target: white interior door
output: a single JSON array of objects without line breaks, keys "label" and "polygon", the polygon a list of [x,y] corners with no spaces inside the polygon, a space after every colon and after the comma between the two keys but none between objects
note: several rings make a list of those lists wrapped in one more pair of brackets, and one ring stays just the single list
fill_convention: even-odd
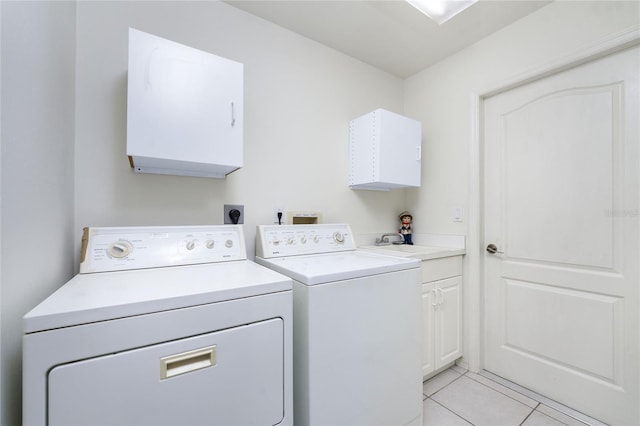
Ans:
[{"label": "white interior door", "polygon": [[639,103],[640,48],[635,47],[485,99],[484,105],[484,243],[496,245],[496,254],[485,253],[484,268],[484,368],[490,371],[607,423],[625,425],[640,425],[639,322],[639,149],[640,118]]}]

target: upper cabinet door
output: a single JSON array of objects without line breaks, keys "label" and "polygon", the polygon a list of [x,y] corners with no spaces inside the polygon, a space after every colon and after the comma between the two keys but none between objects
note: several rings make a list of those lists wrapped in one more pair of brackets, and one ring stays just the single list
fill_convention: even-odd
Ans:
[{"label": "upper cabinet door", "polygon": [[127,115],[127,153],[135,172],[201,176],[223,178],[229,173],[241,167],[243,162],[243,64],[133,29],[129,29],[129,57]]},{"label": "upper cabinet door", "polygon": [[386,190],[409,187],[419,187],[421,180],[421,134],[422,126],[420,122],[383,109],[378,109],[350,121],[350,138],[349,142],[350,158],[350,180],[349,184],[352,189]]}]

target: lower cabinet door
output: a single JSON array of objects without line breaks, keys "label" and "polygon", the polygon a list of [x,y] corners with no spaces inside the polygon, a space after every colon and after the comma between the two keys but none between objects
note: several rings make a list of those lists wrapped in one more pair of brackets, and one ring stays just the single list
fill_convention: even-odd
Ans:
[{"label": "lower cabinet door", "polygon": [[450,278],[422,284],[423,332],[423,378],[442,367],[454,361],[462,356],[462,276],[457,276]]},{"label": "lower cabinet door", "polygon": [[435,335],[436,335],[435,356],[436,369],[454,361],[462,355],[462,277],[458,276],[437,282],[437,298],[436,317],[435,324],[436,328]]},{"label": "lower cabinet door", "polygon": [[423,377],[431,373],[435,370],[435,342],[434,333],[435,327],[434,322],[436,298],[437,293],[435,288],[435,284],[431,283],[422,284],[422,288],[423,340],[423,359],[422,363]]},{"label": "lower cabinet door", "polygon": [[274,425],[282,421],[284,406],[283,328],[282,319],[271,319],[229,329],[57,366],[48,373],[48,425]]}]

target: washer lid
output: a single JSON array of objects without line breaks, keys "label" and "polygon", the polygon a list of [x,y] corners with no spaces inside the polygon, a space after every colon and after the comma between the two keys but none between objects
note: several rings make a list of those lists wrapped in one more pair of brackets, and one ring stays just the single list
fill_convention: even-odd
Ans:
[{"label": "washer lid", "polygon": [[292,278],[306,285],[314,285],[398,271],[420,267],[420,260],[396,257],[358,250],[344,252],[274,258],[267,259],[256,257],[255,261],[274,270]]},{"label": "washer lid", "polygon": [[291,279],[247,260],[239,261],[197,265],[99,273],[77,275],[24,316],[24,332],[28,333],[58,328],[170,310],[291,290],[292,286]]}]

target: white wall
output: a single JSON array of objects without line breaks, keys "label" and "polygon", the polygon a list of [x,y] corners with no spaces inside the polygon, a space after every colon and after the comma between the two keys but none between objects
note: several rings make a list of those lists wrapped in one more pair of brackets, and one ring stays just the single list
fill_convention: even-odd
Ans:
[{"label": "white wall", "polygon": [[[402,112],[402,80],[222,3],[213,2],[16,2],[0,1],[2,33],[2,110],[1,193],[2,204],[1,301],[1,376],[0,425],[20,424],[21,403],[21,350],[22,316],[76,273],[82,226],[214,224],[223,223],[223,203],[245,204],[245,229],[251,253],[256,224],[269,223],[274,205],[290,210],[321,210],[325,222],[351,222],[355,232],[364,233],[394,229],[405,199],[403,190],[385,193],[348,190],[347,149],[349,119],[379,107]],[[133,174],[126,158],[126,108],[127,30],[129,26],[245,63],[245,166],[224,180]]]},{"label": "white wall", "polygon": [[[0,310],[2,306],[1,288],[2,284],[2,258],[1,254],[2,228],[2,152],[2,124],[1,126],[2,118],[2,102],[0,102]],[[3,378],[4,376],[2,372],[2,350],[3,346],[2,341],[2,321],[1,310],[0,313],[0,421],[2,421],[4,417],[3,400]],[[0,50],[1,52],[2,40],[2,7],[0,4]],[[0,54],[0,95],[2,92],[2,58]]]},{"label": "white wall", "polygon": [[[2,370],[0,424],[19,424],[21,316],[75,272],[71,257],[77,255],[83,226],[152,225],[222,223],[222,204],[245,204],[245,228],[251,251],[255,224],[270,222],[274,205],[291,210],[321,210],[326,222],[343,221],[351,223],[358,234],[396,229],[398,212],[407,207],[413,212],[418,232],[467,234],[467,222],[452,223],[449,209],[457,204],[469,210],[470,94],[504,80],[631,24],[638,17],[637,2],[624,4],[557,2],[404,82],[325,47],[219,2],[2,2],[2,132],[1,171],[2,223],[1,283]],[[127,32],[129,26],[245,63],[245,167],[223,180],[133,174],[125,156],[126,112]],[[405,113],[424,122],[423,188],[385,193],[348,190],[347,184],[347,120],[378,107]]]},{"label": "white wall", "polygon": [[[353,191],[348,188],[347,149],[349,120],[378,107],[402,112],[402,81],[383,72],[223,3],[211,2],[79,2],[77,36],[76,206],[75,234],[78,245],[82,226],[94,226],[172,224],[217,224],[223,222],[223,204],[245,204],[245,232],[252,255],[256,224],[272,223],[273,207],[280,206],[287,210],[322,211],[324,222],[350,222],[355,233],[376,232],[395,229],[398,214],[404,207],[404,194],[401,190],[386,193]],[[245,73],[245,166],[223,180],[135,174],[131,171],[126,156],[126,109],[127,31],[128,26],[244,63]]]},{"label": "white wall", "polygon": [[471,93],[478,93],[563,56],[576,49],[585,47],[602,37],[639,22],[638,2],[632,1],[615,2],[611,1],[556,1],[466,49],[405,80],[405,113],[423,122],[423,171],[421,188],[408,191],[408,205],[427,232],[467,234],[466,223],[454,223],[451,219],[451,207],[460,205],[468,213],[469,161],[471,126]]},{"label": "white wall", "polygon": [[[477,183],[477,176],[470,175],[473,168],[471,153],[477,151],[477,141],[471,136],[474,130],[472,118],[473,95],[482,95],[532,71],[586,49],[605,38],[640,24],[640,2],[570,1],[556,1],[462,51],[405,80],[405,113],[423,122],[423,173],[421,189],[407,191],[407,205],[424,232],[468,235],[465,290],[465,336],[466,356],[471,358],[472,367],[477,369],[479,360],[480,294],[479,269],[467,267],[477,262],[480,255],[479,229],[470,226],[469,219],[477,218],[479,205],[469,202]],[[461,224],[451,221],[451,209],[455,206],[464,207],[465,219]]]},{"label": "white wall", "polygon": [[21,403],[21,364],[22,316],[73,274],[73,185],[75,26],[75,4],[71,2],[13,2],[1,1],[1,46],[2,64],[1,189],[2,210],[1,225],[1,323],[2,327],[0,425],[16,425],[20,423]]},{"label": "white wall", "polygon": [[[2,283],[2,258],[1,254],[2,228],[2,166],[2,124],[1,126],[2,118],[2,102],[0,102],[0,310],[2,305],[1,289]],[[4,413],[3,404],[3,378],[4,376],[2,372],[2,350],[3,346],[2,341],[2,321],[1,310],[0,313],[0,421],[2,421]],[[0,50],[2,45],[2,7],[0,4]],[[0,54],[0,95],[2,92],[2,59]]]}]

